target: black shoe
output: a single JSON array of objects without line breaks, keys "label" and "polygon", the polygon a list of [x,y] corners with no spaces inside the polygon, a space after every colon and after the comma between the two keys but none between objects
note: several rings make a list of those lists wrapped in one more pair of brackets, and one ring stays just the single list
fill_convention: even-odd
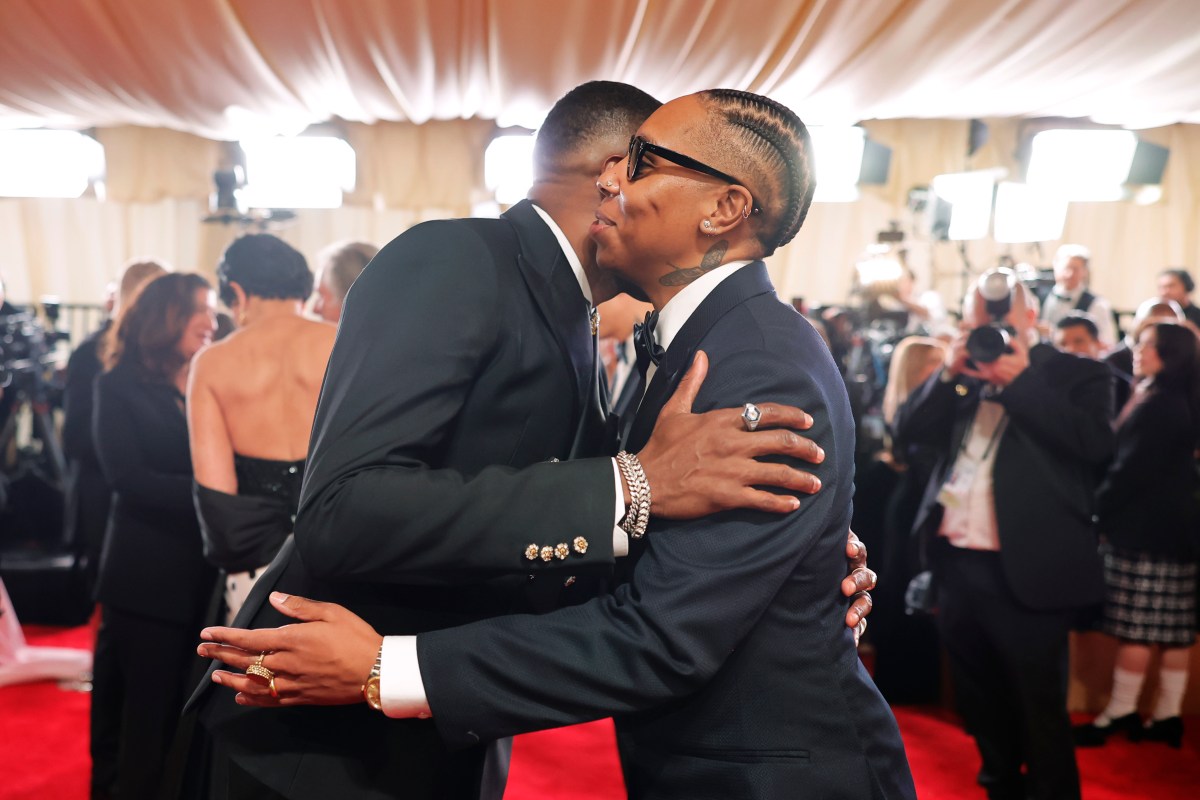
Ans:
[{"label": "black shoe", "polygon": [[1093,723],[1077,725],[1072,728],[1076,747],[1098,747],[1104,745],[1109,737],[1116,732],[1124,732],[1130,741],[1137,742],[1143,737],[1145,731],[1140,716],[1135,712],[1114,719],[1106,726],[1098,726]]},{"label": "black shoe", "polygon": [[1142,730],[1142,740],[1149,741],[1162,742],[1178,750],[1181,746],[1183,733],[1183,725],[1181,717],[1177,716],[1160,720],[1154,720]]}]

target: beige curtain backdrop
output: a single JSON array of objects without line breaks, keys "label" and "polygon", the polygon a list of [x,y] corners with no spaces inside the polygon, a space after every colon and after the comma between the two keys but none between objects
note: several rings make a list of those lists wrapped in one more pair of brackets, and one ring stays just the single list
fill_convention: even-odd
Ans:
[{"label": "beige curtain backdrop", "polygon": [[[173,131],[124,127],[96,131],[108,159],[107,200],[0,200],[0,264],[11,298],[24,302],[50,293],[70,302],[97,302],[123,262],[138,256],[157,256],[180,268],[212,274],[222,249],[243,230],[236,226],[203,225],[220,147],[217,142]],[[956,243],[931,242],[906,207],[907,190],[945,172],[1003,166],[1015,177],[1020,121],[988,120],[990,141],[969,160],[966,155],[967,121],[903,119],[865,122],[869,136],[893,149],[888,185],[863,188],[857,202],[815,204],[800,235],[768,261],[781,298],[803,297],[812,302],[842,302],[848,297],[855,259],[895,219],[909,236],[910,261],[922,286],[938,289],[949,307],[957,308],[962,291],[962,263]],[[495,125],[489,121],[467,120],[426,123],[341,124],[358,157],[358,184],[341,209],[300,211],[297,219],[277,232],[312,259],[324,245],[339,239],[363,239],[383,244],[420,220],[467,215],[484,196],[482,154]],[[1093,288],[1127,310],[1153,292],[1155,273],[1169,264],[1200,268],[1200,125],[1176,124],[1138,134],[1170,149],[1161,201],[1143,207],[1130,202],[1071,204],[1062,241],[1085,243],[1093,252]],[[1060,242],[1043,243],[1041,253],[1027,245],[1000,245],[989,239],[966,243],[969,260],[976,272],[996,264],[1002,254],[1046,265]]]}]

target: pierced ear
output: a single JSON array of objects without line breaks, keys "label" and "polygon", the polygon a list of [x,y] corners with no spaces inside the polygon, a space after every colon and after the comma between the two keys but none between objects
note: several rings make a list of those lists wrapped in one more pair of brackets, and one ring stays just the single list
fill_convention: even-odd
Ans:
[{"label": "pierced ear", "polygon": [[708,217],[712,224],[711,228],[704,228],[704,232],[719,235],[726,233],[749,219],[752,212],[752,198],[748,190],[738,185],[731,185],[725,187]]},{"label": "pierced ear", "polygon": [[235,281],[229,281],[228,285],[233,293],[236,305],[244,306],[246,301],[247,295],[243,287]]}]

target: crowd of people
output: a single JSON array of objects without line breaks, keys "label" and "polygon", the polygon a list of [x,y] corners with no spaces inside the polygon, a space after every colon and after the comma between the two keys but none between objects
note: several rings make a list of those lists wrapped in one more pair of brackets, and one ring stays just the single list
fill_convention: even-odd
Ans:
[{"label": "crowd of people", "polygon": [[[631,87],[597,81],[565,97],[539,134],[539,180],[527,200],[498,220],[422,224],[380,253],[358,243],[324,250],[315,279],[300,253],[272,234],[245,235],[230,244],[217,268],[217,283],[149,261],[127,267],[111,319],[73,354],[67,416],[72,433],[72,498],[100,604],[92,710],[92,797],[392,796],[401,789],[432,797],[499,797],[504,785],[506,735],[575,718],[628,717],[627,736],[651,736],[634,710],[670,706],[724,669],[778,681],[797,669],[844,665],[787,702],[819,720],[825,745],[868,760],[870,772],[832,767],[819,775],[831,785],[849,780],[900,798],[913,793],[895,722],[854,653],[874,579],[849,525],[852,431],[831,359],[772,297],[763,267],[739,270],[796,233],[811,200],[811,155],[804,126],[787,109],[752,95],[714,92],[669,105],[657,136],[687,145],[678,116],[719,128],[751,114],[750,138],[778,143],[718,161],[754,177],[755,193],[712,167],[636,136],[619,176],[604,156],[619,149],[659,104]],[[280,605],[280,591],[333,602],[399,639],[507,614],[548,612],[523,633],[571,642],[580,612],[593,617],[591,652],[607,648],[611,674],[581,674],[561,691],[575,695],[530,716],[527,702],[469,724],[497,744],[468,747],[385,692],[363,704],[364,680],[401,671],[372,629],[365,659],[339,675],[353,690],[344,713],[253,708],[256,702],[331,702],[306,697],[303,677],[349,663],[330,637],[313,634],[331,653],[289,668],[287,647],[232,646],[237,635],[268,635],[302,611]],[[728,288],[699,268],[671,281],[646,273],[639,282],[666,312],[657,334],[657,361],[625,372],[634,393],[622,425],[610,411],[608,375],[599,356],[600,303],[618,293],[611,273],[599,270],[587,237],[599,188],[653,189],[674,169],[701,177],[685,196],[705,217],[701,245],[733,246],[741,261],[720,266]],[[762,373],[757,358],[747,361],[759,405],[702,391],[707,359],[691,356],[700,345],[725,374],[746,346],[685,324],[708,294],[731,326],[747,293],[789,331],[784,340],[812,370]],[[507,634],[523,617],[507,615],[486,628],[445,630],[443,641],[478,653],[481,633],[495,655],[510,649],[546,669],[545,653],[562,652],[561,676],[580,654],[549,642],[533,649]],[[739,570],[754,571],[734,600],[704,609],[693,594]],[[733,642],[780,642],[781,626],[808,631],[792,645],[746,662],[730,659]],[[755,738],[791,753],[790,719],[763,726]],[[643,796],[714,780],[685,767],[664,788],[648,777]],[[423,691],[445,727],[459,704],[427,681]],[[730,554],[730,526],[761,528],[759,545]],[[714,684],[673,726],[727,701]],[[790,762],[770,758],[752,770],[770,784],[785,779]],[[223,667],[204,676],[194,642],[207,624],[205,654]],[[451,694],[480,690],[488,681],[484,664],[475,679],[460,678]],[[711,622],[715,614],[731,621],[697,640],[691,618]],[[741,782],[744,770],[732,765],[718,782]],[[676,229],[679,257],[697,243]],[[231,331],[222,332],[214,296],[219,294]],[[769,454],[789,458],[789,467],[755,460]],[[849,697],[860,712],[848,719],[841,710]]]},{"label": "crowd of people", "polygon": [[[1114,733],[1180,746],[1189,652],[1195,640],[1200,513],[1196,460],[1200,438],[1200,368],[1190,274],[1179,268],[1160,273],[1157,295],[1141,303],[1122,336],[1110,303],[1089,289],[1089,252],[1079,245],[1064,245],[1054,259],[1055,284],[1044,299],[1004,268],[987,273],[964,299],[961,329],[952,335],[905,337],[894,349],[881,411],[889,426],[888,447],[860,472],[859,507],[888,509],[882,517],[856,517],[856,528],[874,545],[884,575],[909,587],[880,589],[880,610],[870,638],[877,648],[875,680],[893,701],[937,700],[938,639],[948,656],[955,699],[983,759],[979,780],[991,797],[1078,797],[1079,781],[1073,747],[1102,746]],[[1073,728],[1067,713],[1067,636],[1070,629],[1102,631],[1119,641],[1109,704],[1093,721]],[[1157,688],[1148,719],[1138,714],[1139,698],[1157,650]],[[1003,330],[1006,345],[999,355],[979,346],[979,330]],[[935,622],[899,612],[907,602],[909,612],[933,610]],[[881,482],[879,472],[897,476]]]},{"label": "crowd of people", "polygon": [[[65,412],[73,513],[102,612],[96,639],[91,727],[92,797],[501,797],[505,783],[508,736],[613,715],[630,795],[639,798],[816,796],[915,797],[898,729],[885,701],[932,700],[940,693],[938,641],[948,654],[956,701],[983,759],[979,780],[991,798],[1079,798],[1074,746],[1100,746],[1115,733],[1180,746],[1181,705],[1196,626],[1200,357],[1189,273],[1168,269],[1123,334],[1109,303],[1089,289],[1088,250],[1070,244],[1055,256],[1053,292],[1041,299],[1009,270],[988,271],[965,297],[959,330],[902,275],[893,312],[906,314],[877,403],[888,448],[865,454],[852,435],[861,412],[846,391],[863,351],[841,345],[833,314],[809,323],[776,298],[761,261],[800,230],[813,195],[811,148],[803,123],[786,107],[749,93],[713,89],[662,105],[629,85],[593,81],[557,103],[538,134],[531,195],[500,218],[418,224],[383,249],[341,242],[322,252],[315,276],[300,253],[272,234],[242,235],[223,252],[216,283],[145,260],[126,267],[109,323],[78,346],[69,365]],[[1067,710],[1067,633],[1086,624],[1119,640],[1110,704],[1091,723],[1073,728]],[[849,527],[856,482],[859,530],[868,525],[887,579],[870,637],[877,650],[873,682],[855,650],[875,580]],[[1161,651],[1154,712],[1143,721],[1137,704],[1155,650]],[[216,296],[229,314],[231,333],[219,335]]]}]

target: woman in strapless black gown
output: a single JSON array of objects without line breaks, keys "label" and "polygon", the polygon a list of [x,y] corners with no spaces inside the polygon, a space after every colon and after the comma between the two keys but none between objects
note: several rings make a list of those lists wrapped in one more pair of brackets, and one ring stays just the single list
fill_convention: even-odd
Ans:
[{"label": "woman in strapless black gown", "polygon": [[262,574],[291,532],[297,510],[309,434],[323,375],[336,330],[332,325],[304,318],[301,306],[312,291],[313,277],[302,255],[277,237],[265,233],[240,237],[228,247],[218,268],[221,298],[233,314],[238,327],[229,337],[208,347],[196,357],[188,390],[188,413],[195,481],[194,496],[204,538],[206,558],[223,571],[223,612],[215,614],[213,621],[232,622],[257,578]]},{"label": "woman in strapless black gown", "polygon": [[238,492],[234,494],[213,490],[196,483],[194,487],[194,497],[204,539],[206,557],[225,571],[222,623],[227,624],[232,621],[255,582],[291,533],[298,507],[305,460],[285,461],[244,456],[235,453],[233,457]]}]

